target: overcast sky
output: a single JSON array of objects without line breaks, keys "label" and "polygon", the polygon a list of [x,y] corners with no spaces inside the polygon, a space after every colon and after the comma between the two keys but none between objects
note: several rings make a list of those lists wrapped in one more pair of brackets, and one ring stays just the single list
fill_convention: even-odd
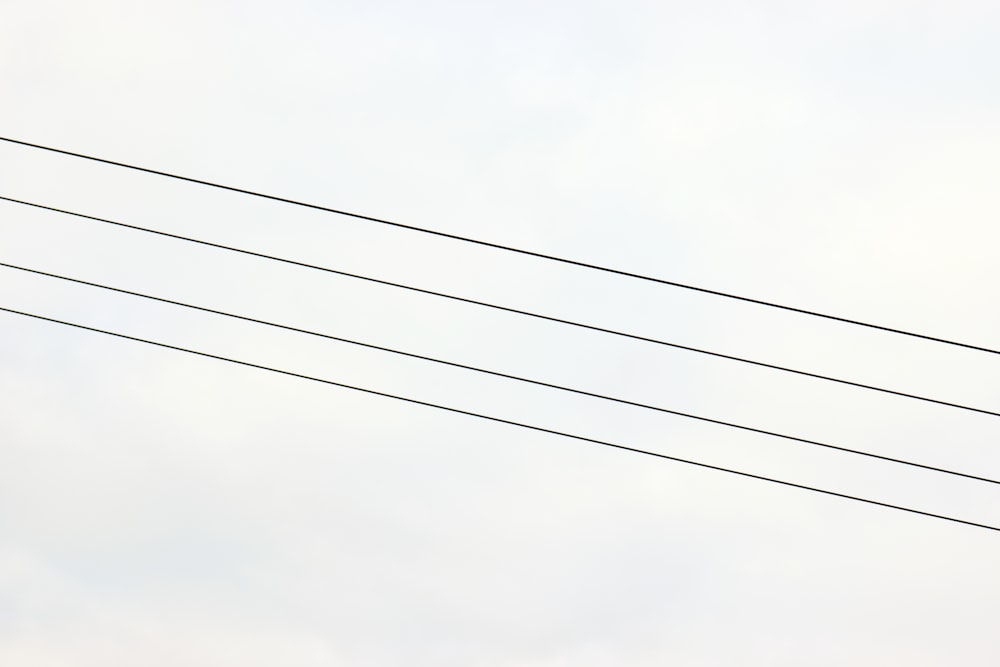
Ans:
[{"label": "overcast sky", "polygon": [[[1000,533],[723,474],[0,313],[0,664],[36,667],[476,666],[489,667],[923,665],[995,666],[1000,660]],[[1000,347],[1000,78],[1000,4],[985,1],[691,2],[170,2],[0,1],[0,135],[996,349]],[[0,201],[0,261],[921,463],[1000,478],[1000,419],[781,373],[193,245]],[[1000,357],[565,266],[2,143],[0,194],[430,289],[970,405],[1000,411]],[[244,323],[0,268],[0,305],[356,385],[983,523],[1000,525],[1000,488]]]}]

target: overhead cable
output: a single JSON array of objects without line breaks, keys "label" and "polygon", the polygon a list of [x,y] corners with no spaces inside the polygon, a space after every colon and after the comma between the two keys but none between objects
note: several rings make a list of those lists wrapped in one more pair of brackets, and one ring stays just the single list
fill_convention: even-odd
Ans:
[{"label": "overhead cable", "polygon": [[1000,485],[999,480],[914,462],[873,453],[725,421],[611,396],[469,365],[323,333],[160,297],[6,263],[0,261],[0,266],[105,290],[266,326],[376,350],[416,359],[575,394],[696,420],[819,447],[979,481]]},{"label": "overhead cable", "polygon": [[805,371],[639,335],[477,300],[308,263],[148,228],[0,195],[1,200],[133,230],[300,267],[455,301],[593,331],[682,350],[835,383],[983,414],[1000,417],[1000,412],[942,400]]},{"label": "overhead cable", "polygon": [[333,208],[326,206],[176,174],[66,150],[0,136],[1,141],[146,173],[301,207],[350,217],[366,221],[492,248],[630,278],[783,310],[839,322],[994,354],[1000,354],[999,350],[824,313],[708,288],[616,269],[454,234]]},{"label": "overhead cable", "polygon": [[695,466],[803,490],[860,502],[993,531],[1000,532],[1000,527],[994,526],[828,490],[673,456],[661,453],[515,421],[403,396],[388,393],[276,368],[119,333],[4,307],[0,307],[1,311],[133,341],[262,370],[392,399],[404,402],[540,432]]}]

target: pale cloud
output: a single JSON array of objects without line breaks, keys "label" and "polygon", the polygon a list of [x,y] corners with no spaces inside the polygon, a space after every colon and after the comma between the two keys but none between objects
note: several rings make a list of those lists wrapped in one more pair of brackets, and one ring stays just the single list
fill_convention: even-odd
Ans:
[{"label": "pale cloud", "polygon": [[[43,665],[517,665],[996,664],[997,539],[985,532],[568,441],[3,315],[0,387],[0,663]],[[129,3],[13,2],[0,34],[0,72],[13,103],[0,110],[0,133],[664,277],[996,347],[996,165],[995,2],[540,3],[174,3],[154,10]],[[996,419],[907,402],[192,247],[2,203],[3,260],[350,337],[993,477],[1000,476]],[[0,145],[0,193],[564,317],[995,409],[999,365],[990,357],[531,260],[37,153]],[[529,388],[4,271],[0,304],[559,429],[994,524],[1000,523],[994,490],[707,425]]]}]

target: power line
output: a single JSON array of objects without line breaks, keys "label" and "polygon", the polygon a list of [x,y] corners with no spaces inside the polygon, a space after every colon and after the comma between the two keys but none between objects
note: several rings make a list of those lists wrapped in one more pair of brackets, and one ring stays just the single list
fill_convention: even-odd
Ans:
[{"label": "power line", "polygon": [[380,224],[515,253],[561,263],[716,296],[769,307],[844,323],[999,355],[999,350],[847,318],[679,282],[649,276],[486,241],[417,226],[397,222],[297,200],[148,168],[0,136],[1,141],[119,167],[278,202],[341,215]]},{"label": "power line", "polygon": [[988,415],[1000,417],[1000,412],[970,406],[805,371],[643,336],[514,308],[371,277],[225,245],[58,208],[0,195],[1,200],[120,227],[255,257],[410,291],[565,325],[710,356],[840,384]]},{"label": "power line", "polygon": [[865,503],[985,529],[1000,532],[1000,527],[970,521],[809,486],[669,455],[510,420],[474,412],[325,379],[172,345],[7,308],[0,307],[1,311],[133,341],[262,370],[401,401],[408,403],[491,421],[613,448],[656,457],[663,459],[782,485],[794,488]]},{"label": "power line", "polygon": [[0,266],[114,292],[271,327],[362,347],[416,359],[575,394],[696,420],[819,447],[974,480],[1000,485],[999,480],[951,470],[808,439],[693,414],[602,394],[459,363],[332,335],[187,303],[42,271],[0,262]]}]

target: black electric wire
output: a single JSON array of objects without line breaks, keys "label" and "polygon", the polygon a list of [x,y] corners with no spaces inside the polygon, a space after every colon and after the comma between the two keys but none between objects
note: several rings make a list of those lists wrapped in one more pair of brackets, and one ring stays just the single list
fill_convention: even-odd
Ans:
[{"label": "black electric wire", "polygon": [[0,195],[1,200],[120,227],[255,257],[406,290],[556,323],[682,350],[840,384],[983,414],[1000,417],[1000,412],[965,405],[875,386],[717,352],[555,317],[421,288],[257,252],[107,219]]},{"label": "black electric wire", "polygon": [[0,307],[1,311],[133,341],[262,370],[410,403],[536,431],[641,454],[772,483],[897,510],[999,532],[1000,527],[979,523],[828,490],[673,456],[515,421],[361,387],[226,357],[83,325],[7,308]]},{"label": "black electric wire", "polygon": [[376,223],[538,258],[697,292],[859,326],[945,344],[996,354],[1000,354],[1000,350],[975,345],[847,318],[693,285],[654,277],[514,247],[360,214],[325,206],[157,170],[5,137],[0,137],[5,142],[65,155],[223,190],[320,211],[337,214]]},{"label": "black electric wire", "polygon": [[277,323],[142,293],[1,262],[0,266],[114,292],[271,327],[376,350],[475,372],[640,408],[673,415],[824,448],[979,481],[1000,485],[999,480],[937,467],[799,437],[725,421],[588,391],[436,358]]}]

